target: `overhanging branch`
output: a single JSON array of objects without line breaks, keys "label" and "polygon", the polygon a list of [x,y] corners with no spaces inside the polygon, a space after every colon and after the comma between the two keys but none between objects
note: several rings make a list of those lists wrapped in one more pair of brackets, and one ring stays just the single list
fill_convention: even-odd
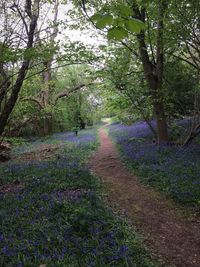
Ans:
[{"label": "overhanging branch", "polygon": [[42,104],[39,99],[38,99],[34,97],[24,97],[26,98],[22,98],[21,101],[31,101],[35,103],[39,106],[40,109],[43,109],[44,108]]},{"label": "overhanging branch", "polygon": [[55,96],[54,104],[55,106],[58,100],[59,99],[63,97],[68,97],[72,95],[74,93],[80,90],[81,88],[86,87],[92,84],[95,84],[91,82],[90,83],[86,83],[88,84],[84,83],[79,85],[70,90],[65,90],[59,93]]}]

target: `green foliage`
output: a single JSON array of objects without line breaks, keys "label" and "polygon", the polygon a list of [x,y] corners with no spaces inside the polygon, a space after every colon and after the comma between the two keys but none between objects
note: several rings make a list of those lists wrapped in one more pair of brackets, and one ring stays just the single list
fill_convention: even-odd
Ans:
[{"label": "green foliage", "polygon": [[132,60],[131,53],[124,48],[114,49],[112,52],[112,56],[106,60],[106,67],[102,73],[100,73],[101,77],[104,77],[104,89],[102,93],[104,100],[104,105],[105,115],[116,115],[118,120],[128,123],[132,122],[138,119],[151,118],[152,114],[152,105],[151,100],[148,96],[148,87],[144,81],[144,77],[142,71],[139,71],[140,65]]},{"label": "green foliage", "polygon": [[129,17],[134,15],[134,13],[131,7],[123,4],[118,4],[116,7],[116,11],[123,17]]},{"label": "green foliage", "polygon": [[109,40],[114,39],[119,41],[123,39],[128,36],[128,32],[124,29],[119,27],[115,27],[108,30],[108,35],[107,35]]},{"label": "green foliage", "polygon": [[102,29],[106,27],[108,25],[112,25],[113,19],[113,17],[112,16],[108,14],[104,15],[100,16],[102,15],[97,14],[95,17],[95,15],[92,17],[91,18],[94,22],[96,19],[96,27],[100,29]]},{"label": "green foliage", "polygon": [[[60,131],[73,128],[81,118],[86,124],[90,125],[99,120],[102,114],[115,115],[121,120],[126,121],[138,119],[145,117],[150,119],[153,115],[152,102],[148,86],[144,81],[143,68],[140,61],[138,48],[137,35],[142,31],[144,32],[146,45],[152,67],[156,62],[158,7],[158,2],[146,1],[136,1],[134,7],[132,1],[87,1],[83,1],[80,6],[80,1],[74,0],[72,8],[67,14],[66,20],[59,21],[59,29],[74,28],[83,30],[92,21],[97,28],[107,33],[108,40],[124,41],[125,46],[120,46],[120,42],[116,43],[116,50],[111,41],[106,44],[85,45],[80,41],[71,42],[70,35],[62,41],[51,42],[49,34],[42,30],[41,35],[42,39],[24,53],[24,47],[12,45],[5,42],[0,43],[0,62],[8,63],[5,69],[9,69],[7,74],[17,73],[19,64],[23,58],[32,59],[32,66],[28,73],[28,79],[24,81],[23,87],[19,100],[11,117],[7,129],[12,131],[20,122],[27,118],[34,118],[22,129],[21,134],[42,134],[39,130],[44,128],[45,121],[50,120],[54,131]],[[198,32],[198,12],[199,4],[196,0],[191,1],[181,0],[178,6],[174,6],[170,1],[163,13],[164,27],[163,33],[164,47],[164,69],[163,96],[167,117],[171,119],[178,117],[192,114],[194,95],[198,87],[197,82],[197,72],[192,70],[186,63],[182,64],[177,58],[176,62],[172,54],[194,63],[186,45],[193,45],[194,50],[191,50],[198,63],[198,48],[196,51],[194,32]],[[35,101],[22,101],[22,98],[33,97],[41,100],[45,85],[43,79],[44,62],[46,63],[54,58],[53,69],[51,73],[52,78],[48,85],[50,89],[48,103],[41,107]],[[94,81],[97,76],[98,82],[104,85],[92,86],[66,98],[59,99],[55,107],[54,100],[57,94],[66,89],[73,88],[79,84]],[[145,23],[138,19],[143,17],[137,14],[137,7],[140,12],[144,6],[146,10]],[[41,14],[43,14],[45,5],[54,4],[54,0],[41,3]],[[63,67],[63,71],[55,69],[67,65],[74,65],[79,63],[84,65],[82,69],[80,65],[76,67]],[[86,12],[94,15],[86,22],[87,16],[82,16],[85,7]],[[11,22],[20,16],[14,11],[11,15]],[[69,14],[72,22],[75,18],[75,25],[71,22],[67,24]],[[85,65],[95,64],[94,69]],[[0,105],[2,110],[6,100]],[[47,24],[52,27],[52,20]],[[15,74],[12,83],[17,78]],[[9,97],[9,89],[6,97]],[[101,109],[104,104],[104,111]],[[182,19],[187,16],[187,20]],[[65,3],[63,0],[63,9]]]},{"label": "green foliage", "polygon": [[18,146],[26,145],[27,143],[26,139],[25,139],[22,137],[4,137],[3,141],[4,139],[4,141],[9,143],[14,147],[20,147]]},{"label": "green foliage", "polygon": [[[98,88],[95,86],[90,86],[90,88],[83,89],[73,94],[67,99],[63,98],[58,101],[56,108],[56,112],[55,117],[59,116],[59,120],[61,120],[65,126],[64,129],[71,129],[79,124],[80,124],[80,119],[87,125],[92,125],[100,120],[100,110],[97,104],[99,103]],[[87,83],[91,78],[93,74],[93,70],[85,65],[81,65],[74,67],[68,67],[61,70],[59,75],[63,78],[57,82],[57,92],[62,91],[64,87],[73,88],[78,84]],[[58,115],[59,110],[62,112]]]},{"label": "green foliage", "polygon": [[[94,75],[94,70],[86,65],[79,65],[75,66],[71,66],[60,69],[55,73],[52,70],[52,79],[49,83],[50,89],[48,103],[47,105],[41,107],[42,102],[41,93],[44,88],[43,78],[42,75],[34,75],[25,81],[22,90],[20,94],[20,98],[11,117],[10,123],[7,128],[9,132],[14,136],[17,132],[13,130],[24,120],[28,118],[34,118],[24,125],[19,134],[27,136],[34,135],[43,135],[44,120],[49,117],[54,131],[62,131],[71,129],[80,122],[76,122],[81,119],[86,125],[92,125],[100,120],[100,109],[98,105],[99,101],[98,90],[96,86],[90,86],[90,88],[81,89],[68,97],[59,99],[54,106],[54,100],[56,95],[63,91],[68,90],[69,92],[78,85],[90,82]],[[29,72],[30,76],[37,71],[41,71],[38,67]],[[38,99],[33,102],[32,98]]]},{"label": "green foliage", "polygon": [[8,63],[9,62],[16,62],[19,57],[19,49],[18,51],[13,49],[14,48],[9,47],[4,44],[0,43],[0,62]]},{"label": "green foliage", "polygon": [[107,34],[108,39],[111,40],[115,40],[120,41],[129,36],[129,32],[138,34],[143,30],[145,29],[145,24],[141,21],[133,17],[134,14],[132,9],[130,6],[120,3],[122,4],[117,4],[107,5],[103,6],[101,10],[96,13],[90,18],[95,24],[97,28],[102,29],[106,28],[108,29]]},{"label": "green foliage", "polygon": [[125,23],[125,25],[128,31],[139,34],[142,29],[144,29],[144,25],[140,20],[134,19],[132,20],[127,20]]},{"label": "green foliage", "polygon": [[194,107],[194,97],[196,89],[197,84],[196,83],[196,74],[191,67],[179,61],[173,61],[167,63],[165,67],[165,77],[166,99],[166,104],[167,110],[169,117],[173,118],[177,118],[182,116],[189,116],[192,114]]}]

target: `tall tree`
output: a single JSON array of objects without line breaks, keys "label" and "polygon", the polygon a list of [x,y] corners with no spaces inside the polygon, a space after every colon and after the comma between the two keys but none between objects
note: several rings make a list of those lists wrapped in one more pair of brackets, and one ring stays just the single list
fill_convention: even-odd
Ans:
[{"label": "tall tree", "polygon": [[[0,104],[2,104],[2,101],[5,100],[5,103],[1,110],[0,119],[0,135],[3,133],[9,117],[13,109],[18,98],[19,93],[22,86],[30,65],[31,59],[31,54],[34,42],[35,31],[37,27],[37,23],[39,15],[39,5],[40,1],[38,0],[30,1],[32,0],[26,0],[23,4],[23,8],[18,4],[14,3],[11,8],[12,8],[13,12],[17,12],[21,21],[22,21],[24,31],[26,36],[21,36],[18,41],[17,48],[19,48],[21,44],[22,40],[21,39],[25,40],[26,44],[22,54],[21,66],[18,69],[18,73],[16,79],[11,86],[11,77],[7,74],[5,70],[6,62],[3,57],[0,61],[0,65],[1,71],[0,71],[2,79],[1,78],[0,93]],[[1,49],[4,54],[11,52],[11,46],[9,49],[7,45],[8,43],[7,37],[9,36],[9,32],[3,44],[1,45]],[[10,91],[8,98],[9,99],[5,99],[7,95],[9,89]],[[5,17],[6,21],[7,19],[6,15]],[[13,37],[16,38],[16,36]],[[16,43],[15,46],[16,49]]]},{"label": "tall tree", "polygon": [[[165,0],[158,0],[153,3],[137,1],[122,1],[118,0],[110,3],[106,3],[90,18],[97,28],[102,29],[107,29],[107,36],[109,40],[116,40],[121,42],[121,44],[131,51],[133,56],[139,58],[142,64],[146,81],[149,87],[149,93],[151,97],[157,123],[157,134],[159,143],[168,142],[168,130],[164,104],[163,81],[164,53],[164,21],[167,8],[167,4]],[[82,7],[87,16],[87,1],[82,1]],[[154,32],[152,36],[149,36],[150,31],[148,26],[144,27],[145,24],[153,27]],[[154,12],[153,13],[151,21],[147,15],[149,10]],[[152,48],[151,42],[153,38],[154,48]],[[96,4],[92,7],[96,10]]]},{"label": "tall tree", "polygon": [[[151,95],[157,123],[158,142],[160,143],[168,141],[168,134],[166,117],[165,113],[163,89],[163,78],[164,56],[164,44],[163,40],[164,22],[164,17],[167,6],[165,0],[159,0],[157,4],[157,33],[156,40],[157,38],[156,53],[156,57],[154,60],[150,60],[150,58],[146,42],[145,40],[146,36],[144,31],[137,35],[137,39],[139,44],[139,50],[140,56],[143,66],[145,77],[150,89],[150,95]],[[135,13],[139,19],[145,23],[146,17],[146,8],[144,7],[139,8],[135,3],[132,7]]]},{"label": "tall tree", "polygon": [[[51,89],[52,74],[51,71],[54,55],[52,52],[49,59],[45,61],[44,60],[45,72],[44,70],[43,77],[44,87],[41,92],[40,96],[41,98],[41,102],[44,109],[49,107],[48,106],[50,105]],[[52,22],[53,24],[52,33],[51,31],[47,34],[49,34],[49,40],[47,40],[51,49],[54,49],[56,45],[56,39],[58,31],[58,16],[59,0],[55,0],[54,5],[54,17]],[[52,131],[52,115],[50,111],[46,112],[45,111],[44,122],[44,135],[49,135]]]}]

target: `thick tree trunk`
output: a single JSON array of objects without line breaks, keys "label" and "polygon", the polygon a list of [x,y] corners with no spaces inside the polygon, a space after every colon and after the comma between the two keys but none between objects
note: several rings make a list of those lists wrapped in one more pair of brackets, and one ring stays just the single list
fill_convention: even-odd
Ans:
[{"label": "thick tree trunk", "polygon": [[[18,74],[16,81],[14,85],[10,96],[7,102],[4,107],[2,112],[0,116],[0,135],[3,133],[9,117],[13,109],[18,98],[19,93],[22,86],[28,70],[30,62],[30,59],[24,59],[24,60]],[[36,15],[30,14],[31,19],[30,26],[28,34],[28,40],[26,50],[27,53],[29,49],[33,47],[34,37],[34,35],[37,23],[38,15]]]},{"label": "thick tree trunk", "polygon": [[166,142],[168,141],[168,130],[166,118],[164,109],[163,96],[163,77],[164,59],[164,55],[163,46],[164,48],[163,39],[163,35],[164,25],[163,21],[164,17],[164,12],[167,6],[166,5],[166,0],[159,0],[158,3],[158,12],[157,33],[157,40],[156,69],[156,77],[155,100],[154,106],[156,114],[157,123],[157,127],[159,134],[159,143]]},{"label": "thick tree trunk", "polygon": [[139,43],[139,47],[140,55],[143,66],[145,77],[146,80],[149,86],[150,93],[155,113],[157,125],[157,129],[158,143],[161,143],[168,142],[168,134],[166,116],[165,117],[163,98],[161,92],[162,87],[160,87],[160,83],[156,75],[157,70],[155,68],[151,62],[150,62],[148,54],[146,49],[146,45],[144,41],[144,35],[143,33],[138,36]]},{"label": "thick tree trunk", "polygon": [[21,68],[16,82],[13,89],[10,97],[8,101],[5,105],[0,117],[0,135],[3,133],[9,117],[13,109],[18,98],[18,95],[22,86],[24,79],[25,79],[29,64],[29,61],[25,61]]},{"label": "thick tree trunk", "polygon": [[[160,0],[158,6],[158,15],[157,38],[157,54],[156,56],[157,62],[155,63],[150,60],[145,41],[145,33],[141,32],[137,37],[139,45],[139,50],[140,56],[144,71],[145,78],[149,86],[150,93],[155,113],[157,125],[157,129],[158,143],[164,143],[168,142],[168,130],[163,100],[163,92],[162,88],[163,78],[163,23],[164,1]],[[142,10],[138,15],[141,20],[145,23],[145,10]]]}]

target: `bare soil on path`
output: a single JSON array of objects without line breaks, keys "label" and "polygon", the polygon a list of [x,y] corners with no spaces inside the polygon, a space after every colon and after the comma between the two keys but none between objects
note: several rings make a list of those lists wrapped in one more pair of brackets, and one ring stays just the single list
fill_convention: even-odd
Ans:
[{"label": "bare soil on path", "polygon": [[98,151],[91,159],[89,163],[92,171],[101,178],[104,185],[108,193],[107,202],[121,212],[126,211],[127,218],[134,227],[144,238],[145,243],[152,253],[163,259],[162,266],[193,267],[200,267],[200,219],[187,217],[185,215],[176,205],[157,192],[150,188],[139,183],[136,177],[127,170],[122,163],[119,157],[117,150],[103,128],[101,128],[99,132],[101,145]]}]

